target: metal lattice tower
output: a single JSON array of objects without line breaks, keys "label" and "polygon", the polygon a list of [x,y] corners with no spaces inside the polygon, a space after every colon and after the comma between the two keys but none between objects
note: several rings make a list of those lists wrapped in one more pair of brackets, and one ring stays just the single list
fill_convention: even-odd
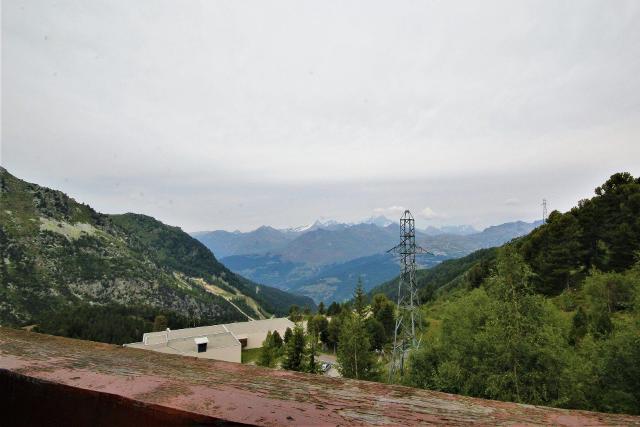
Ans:
[{"label": "metal lattice tower", "polygon": [[542,201],[542,220],[543,224],[547,222],[547,216],[548,218],[547,209],[547,201],[548,200],[544,199]]},{"label": "metal lattice tower", "polygon": [[400,220],[400,243],[387,252],[398,254],[401,262],[401,273],[399,277],[397,301],[397,315],[394,334],[393,352],[389,369],[389,381],[393,383],[396,373],[403,377],[405,360],[410,349],[419,347],[418,333],[420,328],[419,309],[419,304],[417,296],[416,279],[416,253],[429,253],[415,244],[415,221],[409,210],[406,210]]}]

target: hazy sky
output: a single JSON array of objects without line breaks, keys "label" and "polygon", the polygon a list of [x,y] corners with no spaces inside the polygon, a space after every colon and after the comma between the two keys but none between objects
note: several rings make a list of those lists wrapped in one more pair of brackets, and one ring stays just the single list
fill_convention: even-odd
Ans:
[{"label": "hazy sky", "polygon": [[306,224],[321,216],[351,221],[379,213],[397,219],[399,207],[411,208],[419,226],[466,223],[481,227],[514,219],[538,219],[542,197],[549,198],[551,208],[567,210],[617,170],[640,175],[640,1],[631,1],[370,1],[130,1],[2,1],[2,133],[1,164],[18,177],[62,190],[101,211],[111,213],[131,211],[148,214],[189,231],[219,228],[249,230],[265,223],[279,227]]}]

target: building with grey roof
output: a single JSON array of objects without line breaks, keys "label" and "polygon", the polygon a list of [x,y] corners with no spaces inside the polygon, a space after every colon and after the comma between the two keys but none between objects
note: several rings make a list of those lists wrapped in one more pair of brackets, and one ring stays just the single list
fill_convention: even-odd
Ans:
[{"label": "building with grey roof", "polygon": [[253,349],[261,347],[267,333],[277,331],[282,337],[288,327],[293,329],[294,323],[285,318],[271,318],[273,319],[257,320],[174,330],[169,329],[165,331],[145,333],[140,343],[125,344],[126,347],[144,349],[164,353],[176,354],[241,363],[241,348]]}]

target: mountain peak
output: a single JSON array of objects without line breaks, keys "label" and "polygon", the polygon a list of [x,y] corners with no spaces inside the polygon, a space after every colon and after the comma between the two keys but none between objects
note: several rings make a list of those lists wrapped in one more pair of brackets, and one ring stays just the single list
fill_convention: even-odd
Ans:
[{"label": "mountain peak", "polygon": [[274,228],[270,226],[266,225],[263,225],[254,230],[256,232],[266,232],[279,231]]},{"label": "mountain peak", "polygon": [[382,227],[386,227],[390,225],[395,223],[396,222],[389,219],[383,215],[379,215],[377,216],[372,216],[362,221],[361,222],[361,223],[366,224],[371,224],[376,225]]},{"label": "mountain peak", "polygon": [[300,233],[314,230],[318,229],[334,227],[334,226],[341,225],[341,223],[335,220],[328,218],[324,217],[320,217],[313,222],[313,223],[301,226],[283,229],[280,231]]}]

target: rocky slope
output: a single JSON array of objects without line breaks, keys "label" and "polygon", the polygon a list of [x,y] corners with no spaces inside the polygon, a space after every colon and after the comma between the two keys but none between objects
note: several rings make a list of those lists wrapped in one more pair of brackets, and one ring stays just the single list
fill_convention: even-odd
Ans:
[{"label": "rocky slope", "polygon": [[282,314],[293,304],[314,306],[310,299],[253,283],[233,273],[217,261],[206,247],[178,228],[168,226],[150,217],[135,214],[109,215],[98,213],[87,205],[81,204],[61,192],[22,181],[0,167],[0,322],[4,324],[25,324],[39,321],[45,313],[62,310],[74,304],[119,304],[127,306],[147,306],[173,311],[187,318],[213,322],[245,318],[226,300],[231,299],[256,317],[272,314]]}]

